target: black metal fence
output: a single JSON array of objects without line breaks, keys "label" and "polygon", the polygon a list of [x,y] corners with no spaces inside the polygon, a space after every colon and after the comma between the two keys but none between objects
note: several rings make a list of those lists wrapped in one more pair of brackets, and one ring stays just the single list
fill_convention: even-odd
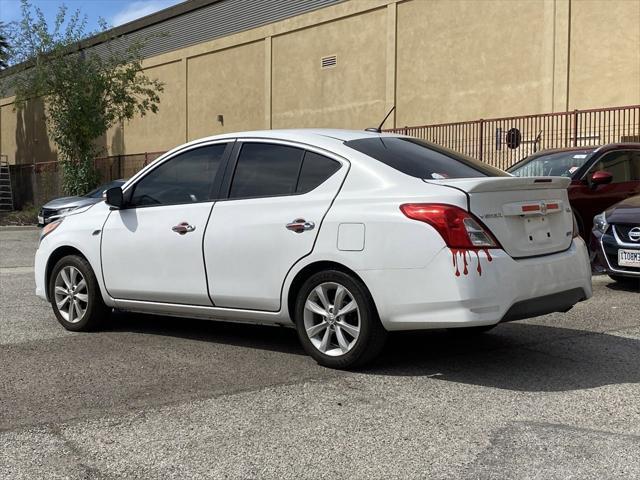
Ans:
[{"label": "black metal fence", "polygon": [[640,142],[640,105],[628,106],[531,115],[477,120],[473,121],[397,128],[388,131],[400,133],[424,139],[466,154],[502,169],[506,169],[519,160],[537,151],[556,148],[595,145],[618,142]]},{"label": "black metal fence", "polygon": [[[58,162],[41,162],[43,163],[10,165],[10,171],[14,200],[14,209],[21,209],[29,205],[39,206],[52,199],[63,195],[61,168]],[[147,153],[101,157],[94,161],[102,183],[121,178],[129,178],[149,163],[159,157],[163,152],[145,152]]]},{"label": "black metal fence", "polygon": [[[430,141],[469,155],[499,168],[505,169],[526,156],[540,150],[577,146],[596,145],[617,142],[640,142],[640,105],[627,106],[489,119],[442,124],[396,128],[388,131],[406,134]],[[51,199],[62,195],[60,166],[57,162],[11,165],[10,169],[14,198],[14,208],[20,209],[29,204],[39,206]],[[94,161],[103,182],[121,178],[128,178],[165,152],[149,152],[138,154],[103,157]]]}]

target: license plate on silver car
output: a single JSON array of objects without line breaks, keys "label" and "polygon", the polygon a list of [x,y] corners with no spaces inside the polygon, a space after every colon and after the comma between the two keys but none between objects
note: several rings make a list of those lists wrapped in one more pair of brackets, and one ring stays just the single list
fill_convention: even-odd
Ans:
[{"label": "license plate on silver car", "polygon": [[39,224],[44,224],[44,220],[43,216],[38,216],[37,219]]},{"label": "license plate on silver car", "polygon": [[640,267],[640,250],[635,250],[619,249],[618,252],[618,262],[619,266],[636,267]]}]

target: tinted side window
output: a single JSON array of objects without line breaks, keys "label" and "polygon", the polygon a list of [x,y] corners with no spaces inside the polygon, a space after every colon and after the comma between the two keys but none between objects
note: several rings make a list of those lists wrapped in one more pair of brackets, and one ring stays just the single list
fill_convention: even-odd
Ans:
[{"label": "tinted side window", "polygon": [[132,206],[166,205],[204,202],[213,199],[214,194],[213,189],[214,181],[222,160],[226,144],[217,144],[193,149],[177,155],[153,170],[141,179],[135,186],[131,201]]},{"label": "tinted side window", "polygon": [[296,190],[297,193],[306,193],[316,188],[331,176],[340,168],[341,164],[336,161],[312,152],[306,152]]},{"label": "tinted side window", "polygon": [[261,143],[245,143],[240,151],[230,191],[229,198],[247,198],[286,195],[295,193],[297,181],[300,171],[304,154],[304,150],[298,148],[281,145]]},{"label": "tinted side window", "polygon": [[640,159],[636,153],[631,151],[618,151],[605,155],[602,159],[598,161],[590,171],[590,175],[598,171],[605,171],[613,175],[612,183],[621,183],[636,180],[640,180],[638,173]]},{"label": "tinted side window", "polygon": [[412,138],[380,136],[348,141],[344,144],[405,174],[423,179],[464,178],[492,176],[510,176],[507,173],[459,153],[440,146]]}]

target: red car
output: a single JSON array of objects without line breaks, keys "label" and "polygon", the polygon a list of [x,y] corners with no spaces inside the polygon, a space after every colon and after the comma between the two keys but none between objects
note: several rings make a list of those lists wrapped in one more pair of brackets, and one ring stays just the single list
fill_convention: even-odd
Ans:
[{"label": "red car", "polygon": [[557,150],[542,151],[525,158],[511,167],[506,171],[517,176],[561,176],[570,177],[572,181],[568,189],[568,196],[577,221],[581,236],[587,240],[591,231],[594,217],[612,205],[629,197],[640,193],[640,143],[620,143],[600,146],[580,147]]}]

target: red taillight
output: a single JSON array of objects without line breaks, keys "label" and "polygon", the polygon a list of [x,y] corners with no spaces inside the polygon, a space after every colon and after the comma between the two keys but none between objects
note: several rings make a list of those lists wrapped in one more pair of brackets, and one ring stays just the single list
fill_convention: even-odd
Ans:
[{"label": "red taillight", "polygon": [[498,242],[488,230],[474,217],[468,212],[456,206],[444,204],[402,204],[399,209],[409,218],[427,223],[436,229],[450,248],[468,249],[499,248]]}]

